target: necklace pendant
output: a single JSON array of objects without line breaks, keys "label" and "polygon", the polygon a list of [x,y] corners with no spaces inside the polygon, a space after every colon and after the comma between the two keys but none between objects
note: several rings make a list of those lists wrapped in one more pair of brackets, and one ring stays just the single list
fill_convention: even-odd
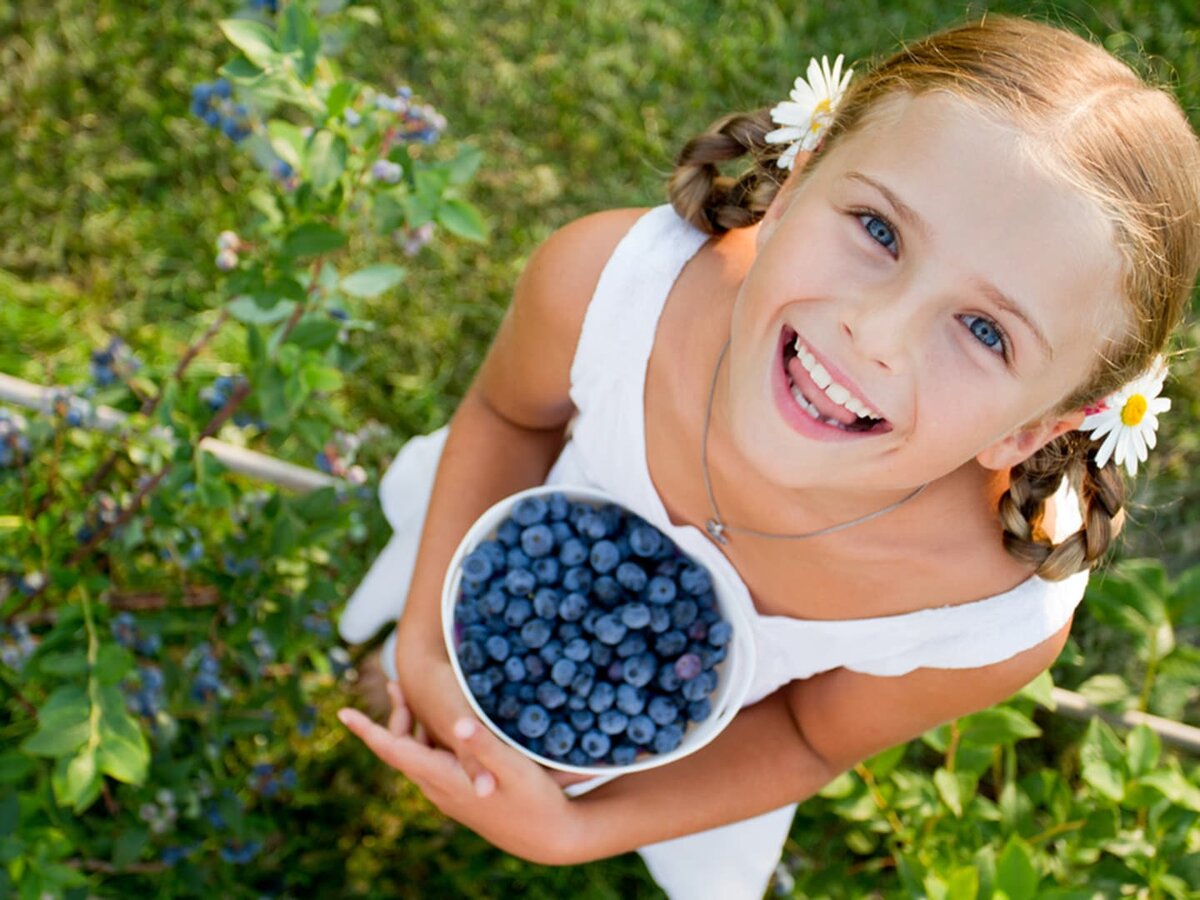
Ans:
[{"label": "necklace pendant", "polygon": [[717,520],[711,518],[706,521],[705,526],[710,537],[718,544],[723,545],[728,544],[728,539],[724,537],[723,533],[726,527]]}]

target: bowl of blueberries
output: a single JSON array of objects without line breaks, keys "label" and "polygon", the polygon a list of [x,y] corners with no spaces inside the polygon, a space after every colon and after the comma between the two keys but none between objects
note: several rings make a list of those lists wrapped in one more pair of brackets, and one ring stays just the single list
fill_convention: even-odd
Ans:
[{"label": "bowl of blueberries", "polygon": [[449,565],[443,591],[443,631],[449,657],[467,699],[478,716],[501,739],[538,763],[562,771],[600,776],[626,773],[672,762],[706,745],[732,720],[746,696],[753,668],[753,645],[727,573],[697,563],[649,522],[590,487],[543,485],[507,497],[486,511],[465,535]]}]

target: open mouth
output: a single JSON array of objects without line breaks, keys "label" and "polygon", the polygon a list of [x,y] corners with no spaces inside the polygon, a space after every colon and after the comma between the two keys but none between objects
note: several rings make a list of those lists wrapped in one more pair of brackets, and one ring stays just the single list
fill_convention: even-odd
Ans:
[{"label": "open mouth", "polygon": [[790,394],[797,406],[813,420],[845,432],[860,434],[882,434],[892,430],[887,420],[844,386],[835,381],[798,338],[797,332],[784,325],[782,342],[781,361]]}]

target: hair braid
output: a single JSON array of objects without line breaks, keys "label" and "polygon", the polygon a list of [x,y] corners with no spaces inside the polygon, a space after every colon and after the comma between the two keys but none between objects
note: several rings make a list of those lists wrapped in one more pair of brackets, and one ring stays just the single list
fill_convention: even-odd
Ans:
[{"label": "hair braid", "polygon": [[[688,141],[678,155],[668,186],[669,198],[678,215],[707,234],[722,234],[729,230],[753,225],[761,219],[783,181],[783,173],[776,175],[766,163],[778,158],[786,147],[765,143],[765,135],[774,128],[767,108],[728,115],[716,121],[703,133]],[[754,163],[736,179],[720,173],[717,164],[739,158],[749,152]]]},{"label": "hair braid", "polygon": [[[1012,470],[1009,490],[1000,498],[999,511],[1004,530],[1004,546],[1016,558],[1038,565],[1037,574],[1045,579],[1057,581],[1098,563],[1120,531],[1124,518],[1125,486],[1117,466],[1096,467],[1094,458],[1095,443],[1079,431],[1061,436]],[[1056,492],[1063,477],[1079,480],[1078,491],[1083,513],[1083,527],[1055,545],[1041,526],[1046,500]]]}]

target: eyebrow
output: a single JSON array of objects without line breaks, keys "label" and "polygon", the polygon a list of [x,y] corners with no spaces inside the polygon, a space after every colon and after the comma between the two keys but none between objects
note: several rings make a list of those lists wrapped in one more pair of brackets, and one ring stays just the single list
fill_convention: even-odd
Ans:
[{"label": "eyebrow", "polygon": [[[1054,356],[1053,348],[1044,332],[1022,306],[990,282],[978,276],[973,276],[970,280],[971,286],[977,291],[985,295],[990,301],[1022,322],[1034,336],[1046,357],[1052,360]],[[927,223],[916,211],[901,200],[890,188],[878,181],[862,173],[855,171],[844,172],[843,178],[864,183],[882,194],[895,211],[900,219],[919,233],[924,239],[929,240],[931,232]]]}]

